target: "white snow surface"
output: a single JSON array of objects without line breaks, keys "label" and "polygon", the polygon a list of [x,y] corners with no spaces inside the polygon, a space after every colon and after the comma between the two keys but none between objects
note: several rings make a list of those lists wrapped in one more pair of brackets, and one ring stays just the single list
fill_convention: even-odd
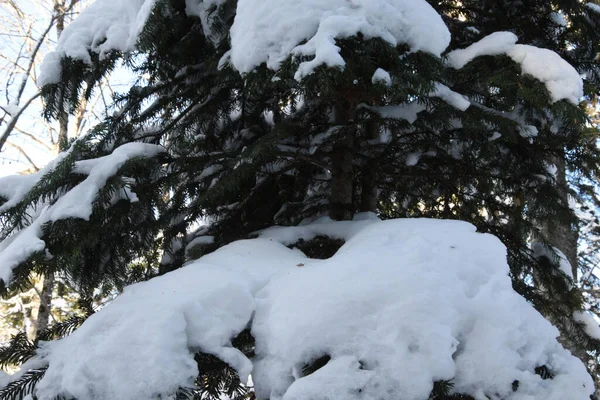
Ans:
[{"label": "white snow surface", "polygon": [[398,105],[380,106],[370,106],[364,105],[362,106],[372,111],[377,112],[380,116],[384,118],[397,119],[402,119],[407,121],[412,124],[417,120],[419,113],[426,110],[428,108],[425,105],[417,101],[414,101],[410,103],[406,103]]},{"label": "white snow surface", "polygon": [[378,68],[375,72],[372,77],[372,83],[376,84],[377,83],[382,83],[387,86],[390,87],[392,84],[392,80],[390,74],[385,70],[381,68]]},{"label": "white snow surface", "polygon": [[600,14],[600,6],[594,3],[586,3],[585,6],[591,10],[595,12]]},{"label": "white snow surface", "polygon": [[30,174],[18,175],[12,175],[0,177],[0,197],[7,199],[0,207],[0,212],[3,212],[15,206],[22,201],[27,194],[39,181],[45,175],[52,172],[56,167],[68,154],[68,152],[61,152],[55,159],[51,161],[43,168],[39,171]]},{"label": "white snow surface", "polygon": [[[586,400],[593,391],[593,384],[583,364],[557,342],[558,331],[512,289],[508,271],[505,248],[495,236],[476,233],[474,226],[460,221],[416,219],[380,221],[366,214],[351,222],[329,222],[325,218],[306,226],[266,229],[260,238],[234,242],[174,272],[129,287],[109,305],[89,318],[80,329],[62,340],[45,344],[40,356],[50,364],[36,391],[39,400],[48,400],[59,394],[84,399],[149,399],[170,396],[178,387],[191,385],[198,371],[192,355],[198,350],[218,356],[237,370],[244,381],[251,372],[258,399],[285,400],[340,400],[394,398],[418,400],[427,399],[434,381],[454,379],[456,391],[480,398],[515,400]],[[323,260],[309,259],[297,249],[290,249],[281,244],[322,234],[344,238],[347,242],[331,259]],[[231,346],[230,339],[249,326],[256,341],[256,356],[252,361]],[[332,360],[314,373],[303,377],[303,366],[327,354]],[[533,370],[545,364],[555,377],[544,381]],[[514,381],[519,380],[518,391],[511,389]]]},{"label": "white snow surface", "polygon": [[447,64],[456,69],[460,69],[477,57],[485,55],[498,55],[505,54],[521,65],[522,72],[532,76],[544,83],[551,96],[553,102],[565,99],[574,104],[578,104],[580,99],[583,95],[583,82],[578,72],[568,63],[553,51],[528,45],[515,44],[518,40],[517,36],[510,32],[495,32],[464,49],[454,50],[447,54]]},{"label": "white snow surface", "polygon": [[412,51],[423,51],[439,56],[446,48],[450,41],[450,34],[440,15],[424,0],[254,0],[239,0],[235,19],[231,31],[231,61],[234,67],[242,73],[248,73],[264,62],[268,68],[275,70],[279,69],[280,63],[291,55],[315,57],[311,60],[301,63],[295,78],[299,80],[313,72],[314,68],[323,65],[331,67],[343,67],[345,63],[336,44],[336,39],[345,38],[361,33],[367,38],[380,38],[395,46],[403,43],[408,44]]},{"label": "white snow surface", "polygon": [[581,311],[579,312],[575,312],[573,316],[575,320],[584,323],[586,333],[591,337],[597,340],[600,340],[600,325],[596,319],[593,314],[587,311]]},{"label": "white snow surface", "polygon": [[[151,144],[135,142],[125,144],[115,149],[110,155],[96,159],[79,161],[75,163],[74,172],[87,175],[85,179],[61,197],[52,205],[36,205],[35,214],[31,224],[0,242],[0,278],[5,282],[9,282],[13,269],[33,254],[45,250],[45,243],[42,239],[42,227],[45,223],[68,218],[78,218],[87,220],[91,215],[95,198],[108,179],[116,174],[121,167],[128,161],[134,158],[141,157],[150,158],[164,151],[163,147]],[[54,169],[67,153],[63,153],[54,162],[38,173],[23,176],[0,178],[0,195],[8,197],[8,201],[1,207],[0,211],[12,207],[23,199],[26,193],[41,179],[44,174]],[[132,197],[132,201],[136,199],[135,194],[127,189]]]},{"label": "white snow surface", "polygon": [[437,97],[443,100],[455,108],[461,111],[466,111],[470,107],[471,103],[462,95],[452,90],[445,85],[438,82],[436,82],[434,91],[430,95],[433,97]]},{"label": "white snow surface", "polygon": [[91,63],[90,51],[98,53],[101,58],[111,51],[129,52],[134,50],[138,38],[151,12],[156,0],[96,0],[67,26],[60,36],[54,52],[48,54],[42,64],[38,82],[41,86],[59,82],[61,74],[60,58],[67,57],[82,60],[87,63]]},{"label": "white snow surface", "polygon": [[519,38],[516,35],[510,32],[495,32],[468,46],[467,48],[454,50],[447,54],[447,64],[456,69],[460,69],[479,56],[488,55],[499,55],[509,53],[514,47]]},{"label": "white snow surface", "polygon": [[[212,8],[221,6],[226,0],[186,0],[186,11],[187,15],[191,15],[198,16],[201,20],[204,34],[212,40],[216,44],[220,38],[210,27],[210,12]],[[221,65],[221,62],[218,64]]]}]

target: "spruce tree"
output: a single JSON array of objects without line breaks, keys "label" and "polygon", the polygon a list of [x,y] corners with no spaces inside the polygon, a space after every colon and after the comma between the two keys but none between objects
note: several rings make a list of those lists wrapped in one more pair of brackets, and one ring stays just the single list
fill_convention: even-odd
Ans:
[{"label": "spruce tree", "polygon": [[[582,310],[582,296],[559,267],[551,249],[555,244],[543,224],[560,220],[563,227],[578,223],[566,200],[579,194],[565,187],[566,173],[583,181],[593,178],[598,155],[594,143],[585,136],[586,109],[565,99],[555,100],[545,84],[522,70],[520,64],[506,54],[483,55],[456,69],[449,64],[447,55],[501,30],[515,33],[522,44],[553,50],[586,76],[585,94],[591,97],[599,84],[597,62],[599,13],[577,1],[452,1],[430,2],[450,29],[452,40],[443,57],[360,33],[335,39],[344,68],[319,65],[308,75],[297,75],[312,56],[288,56],[275,70],[264,63],[244,74],[237,70],[231,57],[231,31],[238,4],[232,0],[204,2],[157,0],[130,55],[116,51],[101,55],[90,50],[90,62],[68,57],[61,58],[61,79],[44,86],[47,118],[58,118],[92,93],[95,84],[121,61],[140,77],[133,87],[115,98],[114,112],[37,176],[14,179],[15,193],[0,192],[0,254],[21,237],[33,236],[45,242],[5,267],[4,291],[27,286],[29,273],[59,273],[68,278],[88,307],[98,289],[107,292],[178,269],[187,261],[274,224],[294,225],[326,215],[335,220],[349,220],[361,212],[375,212],[384,218],[415,217],[461,219],[499,237],[507,247],[514,288],[561,329],[566,344],[582,351],[597,351],[600,344],[585,333],[585,327],[573,319],[573,311]],[[203,375],[196,380],[200,389],[180,392],[182,398],[218,397],[221,392],[241,398],[247,395],[229,366],[215,357],[200,352],[196,358]],[[0,361],[18,365],[33,355],[38,341],[67,334],[82,321],[78,319],[66,328],[57,325],[41,333],[34,343],[16,335]],[[65,212],[43,217],[79,186],[89,184],[96,192],[85,216]],[[0,393],[0,399],[27,393],[44,372],[40,368]],[[245,331],[235,339],[235,347],[251,355],[253,338]],[[431,398],[449,398],[451,383],[439,382]],[[542,257],[531,249],[532,240],[551,250]],[[108,175],[102,160],[116,166]],[[560,169],[555,177],[550,166]]]}]

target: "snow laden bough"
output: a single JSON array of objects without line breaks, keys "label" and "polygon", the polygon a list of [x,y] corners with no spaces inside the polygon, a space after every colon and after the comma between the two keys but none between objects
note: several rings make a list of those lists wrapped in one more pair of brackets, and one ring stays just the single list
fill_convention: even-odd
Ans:
[{"label": "snow laden bough", "polygon": [[[193,355],[197,352],[213,355],[235,369],[243,381],[252,376],[257,398],[277,400],[427,399],[435,382],[452,382],[453,391],[477,399],[534,400],[588,400],[594,386],[583,364],[557,342],[558,331],[511,288],[504,245],[493,235],[477,233],[471,224],[456,221],[419,219],[379,221],[373,217],[350,222],[319,221],[307,226],[266,229],[259,238],[234,242],[172,273],[130,286],[108,306],[90,317],[77,331],[62,340],[44,343],[30,365],[49,367],[34,391],[39,400],[48,400],[60,396],[81,399],[136,399],[169,398],[181,388],[191,387],[199,371]],[[309,259],[299,250],[285,247],[301,239],[309,240],[319,235],[346,240],[335,256],[325,260]],[[249,357],[233,346],[230,340],[248,328],[255,339],[255,355]],[[535,371],[541,367],[548,372],[545,380]]]}]

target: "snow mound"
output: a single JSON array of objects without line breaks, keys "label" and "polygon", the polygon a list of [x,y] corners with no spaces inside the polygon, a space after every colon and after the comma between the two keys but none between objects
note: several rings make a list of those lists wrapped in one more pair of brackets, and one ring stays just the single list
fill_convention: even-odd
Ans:
[{"label": "snow mound", "polygon": [[[476,233],[474,226],[464,222],[421,219],[378,221],[370,217],[353,222],[325,222],[297,227],[266,230],[261,238],[235,242],[174,272],[127,288],[114,302],[88,319],[79,330],[62,340],[45,344],[40,356],[50,364],[35,393],[40,400],[49,400],[60,394],[82,399],[146,399],[170,396],[178,387],[191,385],[198,371],[192,355],[198,350],[218,356],[237,370],[244,381],[251,372],[258,399],[285,400],[338,400],[394,398],[426,400],[436,380],[453,380],[456,391],[480,398],[515,400],[585,400],[593,391],[593,384],[583,364],[557,343],[558,331],[512,289],[508,273],[505,248],[495,236]],[[324,234],[348,240],[330,260],[314,260],[280,243]],[[231,346],[230,340],[249,325],[256,340],[256,356],[252,361]],[[304,376],[305,366],[325,356],[331,359],[314,373]],[[544,380],[533,371],[545,364],[555,377]],[[513,392],[513,382],[518,381],[518,389]]]},{"label": "snow mound", "polygon": [[38,80],[40,87],[45,85],[59,82],[61,74],[60,59],[66,57],[82,60],[87,63],[91,63],[90,51],[97,53],[102,57],[113,50],[128,52],[133,51],[138,38],[157,0],[96,0],[66,27],[59,39],[54,52],[48,54],[44,60]]},{"label": "snow mound", "polygon": [[544,83],[551,96],[552,102],[565,99],[574,104],[578,104],[580,99],[583,95],[583,82],[580,75],[572,66],[553,51],[528,45],[516,45],[518,39],[516,35],[510,32],[495,32],[464,49],[454,50],[447,54],[447,64],[456,69],[460,69],[477,57],[485,55],[498,55],[505,54],[521,65],[522,72],[532,76]]},{"label": "snow mound", "polygon": [[332,67],[343,67],[345,63],[335,43],[336,39],[349,37],[361,33],[368,38],[380,38],[395,46],[402,43],[408,44],[412,51],[424,51],[439,56],[446,48],[450,41],[450,34],[440,15],[424,0],[254,0],[239,0],[235,19],[231,31],[231,60],[234,67],[242,73],[246,73],[265,62],[270,69],[277,70],[281,62],[291,55],[315,57],[310,61],[301,63],[296,75],[298,80],[312,73],[315,68],[321,65]]}]

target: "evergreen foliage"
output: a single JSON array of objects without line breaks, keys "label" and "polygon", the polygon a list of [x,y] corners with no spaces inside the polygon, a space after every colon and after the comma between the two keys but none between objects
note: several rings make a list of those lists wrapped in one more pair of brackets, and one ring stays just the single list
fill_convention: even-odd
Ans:
[{"label": "evergreen foliage", "polygon": [[[533,237],[549,248],[551,244],[541,228],[540,221],[559,221],[575,230],[579,221],[565,198],[585,199],[598,172],[599,157],[594,137],[588,134],[586,109],[563,100],[553,104],[545,85],[525,73],[507,56],[480,56],[459,71],[449,68],[441,58],[359,35],[335,41],[348,65],[343,69],[320,67],[299,82],[293,76],[303,57],[287,59],[277,72],[263,66],[242,76],[223,58],[229,49],[229,29],[235,16],[236,1],[228,0],[212,9],[207,28],[200,18],[187,15],[184,0],[158,0],[132,54],[112,53],[102,59],[92,51],[92,64],[69,58],[62,59],[62,82],[44,87],[47,118],[74,111],[80,101],[90,96],[96,83],[121,60],[141,78],[126,92],[115,97],[114,112],[84,138],[75,142],[54,169],[47,171],[19,202],[0,211],[0,241],[31,225],[40,209],[56,202],[85,179],[84,162],[109,155],[128,142],[160,145],[167,151],[151,157],[133,157],[119,167],[97,194],[89,219],[65,218],[45,223],[40,230],[47,249],[35,253],[13,270],[11,282],[4,282],[4,291],[26,284],[30,272],[63,274],[85,299],[92,297],[96,289],[121,291],[124,286],[175,270],[187,261],[186,247],[196,237],[213,235],[217,247],[274,224],[292,225],[327,214],[336,219],[350,219],[359,212],[377,212],[382,218],[415,217],[462,219],[500,238],[507,247],[513,287],[561,330],[565,345],[597,355],[600,346],[571,315],[584,307],[582,294],[559,269],[556,260],[535,258],[530,246]],[[466,47],[490,33],[504,30],[516,33],[521,42],[553,50],[586,76],[585,94],[591,99],[599,88],[600,16],[578,1],[443,0],[431,2],[450,28],[453,40],[449,50]],[[251,398],[252,393],[242,386],[232,368],[212,355],[199,353],[196,358],[200,372],[195,388],[181,388],[177,399],[219,398],[222,392],[235,399]],[[0,366],[19,365],[35,354],[36,345],[19,333],[0,353]],[[43,376],[44,368],[30,370],[0,392],[0,399],[23,398]],[[433,94],[438,83],[468,97],[473,104],[464,112]],[[53,340],[71,333],[85,318],[75,317],[41,332],[36,340]],[[393,118],[381,111],[384,106],[423,104],[416,120]],[[566,194],[547,167],[563,158],[573,184]],[[470,398],[452,392],[452,382],[436,382],[430,400]],[[336,251],[339,244],[316,242],[308,246],[325,259]],[[378,67],[392,76],[391,85],[371,80]],[[235,346],[252,352],[250,333]],[[523,133],[523,125],[534,126],[539,134],[533,139]],[[557,23],[559,11],[569,24]],[[0,197],[0,207],[12,200]],[[307,374],[320,366],[310,365]]]}]

